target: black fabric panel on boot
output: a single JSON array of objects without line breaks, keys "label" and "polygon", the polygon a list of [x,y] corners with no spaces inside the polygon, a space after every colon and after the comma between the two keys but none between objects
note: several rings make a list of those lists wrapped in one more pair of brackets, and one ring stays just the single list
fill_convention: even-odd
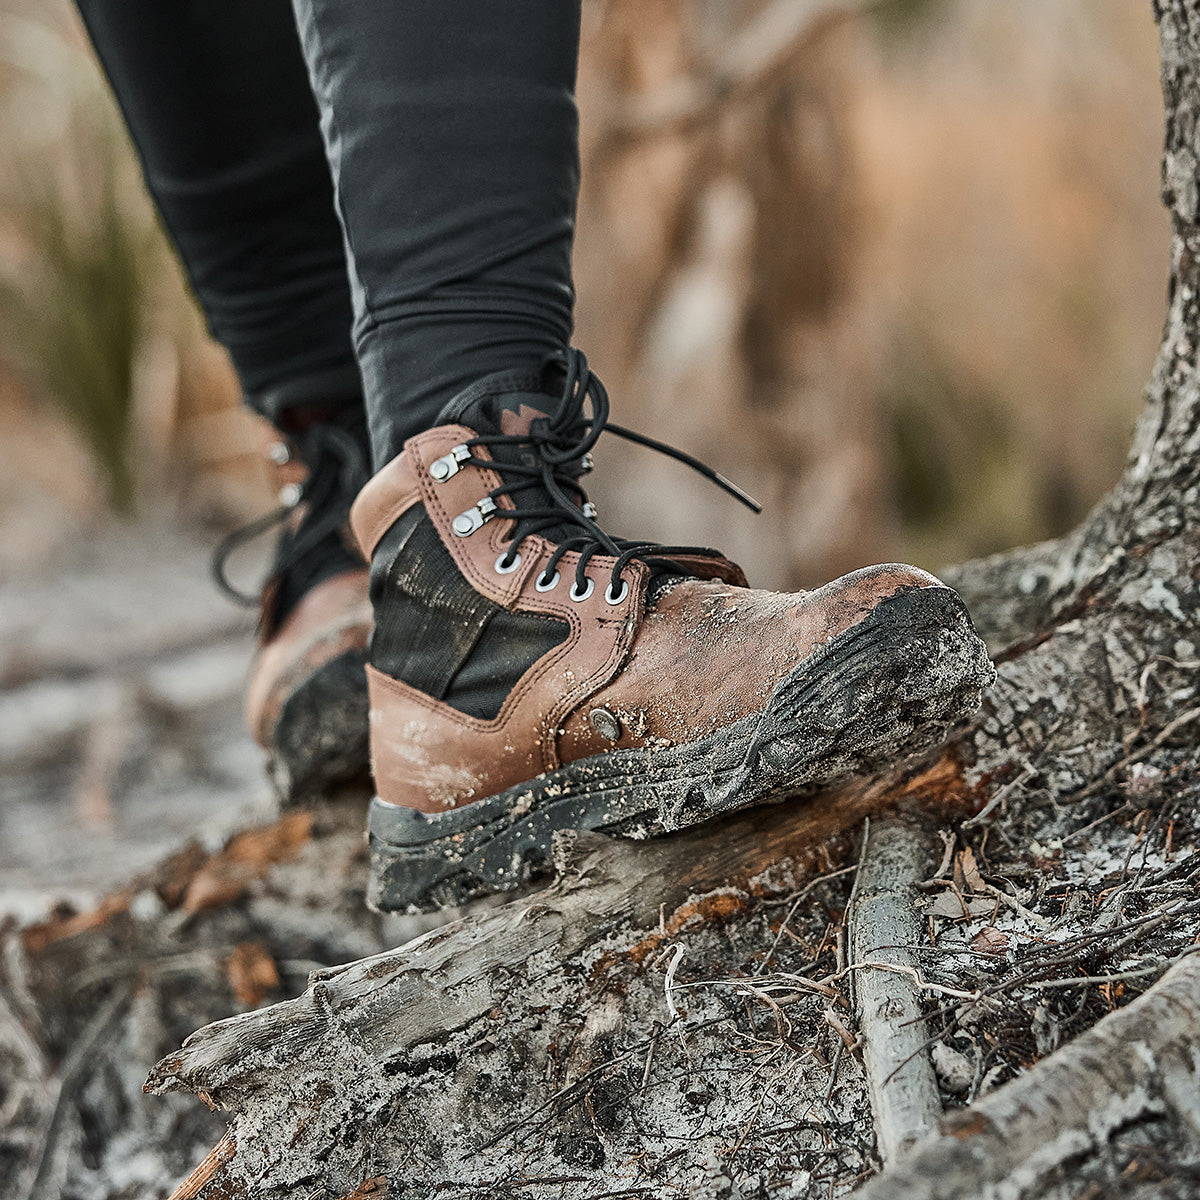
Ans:
[{"label": "black fabric panel on boot", "polygon": [[565,622],[525,613],[512,613],[479,594],[466,582],[419,504],[398,519],[380,541],[372,559],[370,591],[376,619],[369,658],[375,668],[467,714],[484,720],[493,720],[520,677],[538,659],[568,638],[570,628]]},{"label": "black fabric panel on boot", "polygon": [[471,715],[490,720],[497,716],[503,703],[525,671],[538,659],[566,640],[570,631],[569,624],[552,618],[512,612],[496,606],[494,613],[482,631],[474,650],[454,678],[445,699],[454,707]]}]

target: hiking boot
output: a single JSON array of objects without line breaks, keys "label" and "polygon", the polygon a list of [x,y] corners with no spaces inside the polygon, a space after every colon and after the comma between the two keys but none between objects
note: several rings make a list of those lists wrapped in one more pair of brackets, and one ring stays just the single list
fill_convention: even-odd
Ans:
[{"label": "hiking boot", "polygon": [[[257,648],[251,667],[245,702],[246,721],[253,737],[267,752],[267,773],[284,803],[315,797],[339,785],[369,779],[368,702],[364,669],[372,622],[366,565],[347,528],[349,507],[367,475],[365,430],[321,422],[272,445],[270,455],[282,482],[279,509],[228,537],[214,556],[214,573],[221,588],[238,601],[260,607]],[[225,561],[237,546],[277,524],[282,526],[270,574],[258,597],[245,595],[231,585],[225,575]]]},{"label": "hiking boot", "polygon": [[995,673],[958,594],[924,571],[897,563],[858,570],[812,592],[783,595],[749,589],[740,568],[713,550],[622,540],[603,533],[579,485],[592,446],[604,428],[680,458],[733,492],[736,488],[687,456],[609,423],[607,396],[574,350],[549,376],[508,372],[482,380],[447,406],[437,427],[406,442],[404,451],[367,484],[351,509],[352,528],[371,561],[371,593],[376,623],[368,668],[372,761],[377,793],[370,811],[371,905],[385,911],[458,904],[485,892],[510,889],[549,868],[552,831],[569,827],[639,838],[668,833],[735,810],[879,767],[937,743],[974,708]]}]

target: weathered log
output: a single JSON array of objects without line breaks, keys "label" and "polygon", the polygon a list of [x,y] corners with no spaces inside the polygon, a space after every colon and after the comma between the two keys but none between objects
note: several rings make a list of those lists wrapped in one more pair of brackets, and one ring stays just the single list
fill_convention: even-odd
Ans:
[{"label": "weathered log", "polygon": [[[680,1058],[688,1026],[675,1014],[690,1004],[672,998],[673,968],[665,976],[665,1005],[659,1014],[631,1011],[628,991],[645,984],[648,964],[671,948],[677,956],[686,934],[719,927],[795,886],[831,856],[832,840],[870,814],[917,802],[960,809],[965,799],[960,772],[949,757],[924,770],[815,797],[810,803],[762,809],[705,829],[649,843],[621,842],[593,835],[563,835],[558,845],[559,878],[549,889],[435,930],[402,948],[317,974],[302,997],[208,1026],[152,1071],[146,1090],[195,1092],[236,1114],[236,1153],[223,1162],[210,1183],[214,1194],[287,1194],[300,1180],[319,1175],[327,1186],[348,1192],[398,1153],[412,1162],[404,1177],[413,1185],[434,1177],[433,1145],[447,1181],[462,1185],[493,1165],[484,1148],[517,1140],[547,1112],[571,1128],[570,1109],[582,1100],[594,1106],[600,1076],[634,1054],[648,1076],[656,1053],[659,1065]],[[568,1064],[551,1091],[497,1096],[495,1084],[483,1088],[464,1048],[508,1042],[506,1070],[527,1081],[531,1058],[534,1078],[546,1076],[550,1037],[530,1036],[526,1025],[538,998],[563,1004],[563,983],[570,979],[568,1007],[593,1006],[573,1042]],[[413,1076],[467,1066],[467,1075],[445,1097],[459,1118],[447,1127],[447,1110],[407,1108],[401,1132],[394,1129],[396,1106],[408,1106]],[[605,1180],[603,1137],[585,1116],[583,1140],[578,1134],[555,1152],[593,1181]],[[377,1157],[371,1155],[391,1137],[401,1133],[398,1145]],[[684,1025],[677,1033],[664,1033],[653,1020]],[[679,1178],[705,1164],[680,1164]]]}]

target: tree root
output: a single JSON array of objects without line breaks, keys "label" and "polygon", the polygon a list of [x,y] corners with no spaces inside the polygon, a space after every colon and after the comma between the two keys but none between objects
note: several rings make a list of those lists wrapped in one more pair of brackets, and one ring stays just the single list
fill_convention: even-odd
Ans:
[{"label": "tree root", "polygon": [[1126,1007],[1107,1016],[1065,1048],[1036,1064],[1025,1074],[969,1108],[957,1112],[943,1122],[943,1131],[919,1144],[905,1159],[856,1191],[856,1200],[881,1200],[902,1195],[908,1200],[1013,1200],[1038,1195],[1048,1174],[1071,1158],[1097,1146],[1126,1123],[1146,1114],[1167,1112],[1198,1132],[1196,1096],[1200,1091],[1200,954],[1190,954],[1175,964],[1153,988]]},{"label": "tree root", "polygon": [[912,950],[922,938],[921,921],[915,907],[913,886],[928,876],[932,865],[927,834],[907,822],[888,820],[868,828],[849,914],[851,963],[856,969],[854,980],[855,1004],[880,1156],[890,1164],[935,1127],[942,1110],[937,1083],[928,1051],[927,1032]]}]

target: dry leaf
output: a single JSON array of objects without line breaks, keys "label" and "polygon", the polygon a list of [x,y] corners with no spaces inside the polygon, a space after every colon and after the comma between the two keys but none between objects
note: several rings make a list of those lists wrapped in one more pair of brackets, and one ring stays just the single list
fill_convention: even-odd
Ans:
[{"label": "dry leaf", "polygon": [[256,1007],[261,1004],[267,992],[280,986],[280,980],[273,958],[265,946],[257,942],[243,942],[236,946],[226,962],[226,972],[234,994],[241,1003],[249,1007]]},{"label": "dry leaf", "polygon": [[367,1196],[373,1200],[379,1200],[387,1194],[388,1188],[388,1182],[385,1175],[366,1179],[352,1192],[341,1198],[341,1200],[364,1200]]},{"label": "dry leaf", "polygon": [[970,945],[976,952],[993,955],[1005,955],[1009,948],[1009,940],[1006,934],[991,926],[987,926],[972,938]]},{"label": "dry leaf", "polygon": [[958,856],[955,869],[955,879],[962,891],[969,891],[973,893],[982,893],[986,891],[986,887],[981,877],[973,851],[968,846]]},{"label": "dry leaf", "polygon": [[984,898],[966,900],[949,888],[926,903],[925,911],[930,915],[956,919],[989,915],[995,910],[994,901]]},{"label": "dry leaf", "polygon": [[294,858],[312,837],[312,814],[303,812],[293,812],[266,828],[251,830],[234,836],[221,851],[209,858],[197,872],[188,885],[182,907],[187,913],[223,907],[241,898],[252,882],[266,875],[271,867]]},{"label": "dry leaf", "polygon": [[962,1094],[968,1090],[974,1079],[974,1064],[966,1055],[944,1042],[938,1041],[931,1047],[931,1056],[938,1079],[944,1088],[953,1094]]}]

